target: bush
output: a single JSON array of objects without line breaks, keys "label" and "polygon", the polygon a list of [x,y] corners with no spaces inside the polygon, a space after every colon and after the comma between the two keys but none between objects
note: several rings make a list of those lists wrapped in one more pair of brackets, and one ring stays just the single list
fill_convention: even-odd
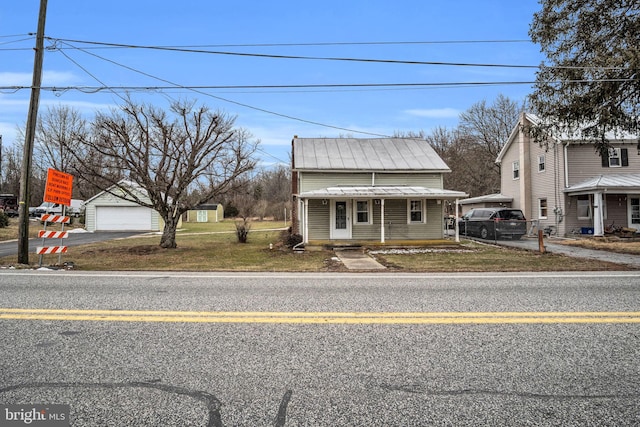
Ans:
[{"label": "bush", "polygon": [[292,248],[296,245],[300,243],[302,243],[303,239],[301,235],[299,234],[292,233],[292,230],[290,226],[287,231],[283,231],[281,235],[281,239],[286,246],[290,248]]},{"label": "bush", "polygon": [[0,210],[0,228],[4,228],[8,226],[9,224],[9,217],[4,211]]}]

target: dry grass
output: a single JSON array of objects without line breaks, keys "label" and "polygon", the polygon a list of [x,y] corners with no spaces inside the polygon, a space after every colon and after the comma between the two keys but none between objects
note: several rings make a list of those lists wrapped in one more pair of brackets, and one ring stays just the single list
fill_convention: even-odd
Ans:
[{"label": "dry grass", "polygon": [[591,249],[601,249],[620,253],[640,255],[640,239],[636,238],[604,237],[591,237],[593,238],[588,238],[573,240],[562,240],[557,242],[565,245],[576,246]]},{"label": "dry grass", "polygon": [[537,252],[512,248],[479,244],[472,242],[463,242],[457,249],[467,249],[463,252],[457,251],[429,252],[418,254],[404,254],[400,255],[388,254],[376,254],[375,258],[392,270],[412,272],[506,272],[529,271],[537,272],[548,271],[600,271],[629,270],[629,267],[611,263],[591,260],[587,264],[583,259],[548,253],[541,254]]},{"label": "dry grass", "polygon": [[[177,236],[178,248],[169,250],[160,248],[158,235],[109,241],[70,248],[69,253],[62,256],[62,262],[73,262],[77,270],[168,271],[238,271],[303,272],[347,271],[343,265],[332,260],[334,253],[329,250],[308,251],[297,255],[283,245],[281,232],[272,230],[286,225],[267,221],[253,222],[248,244],[239,244],[235,235],[235,225],[232,220],[219,223],[195,223],[185,224]],[[459,244],[448,242],[424,246],[432,251],[426,253],[400,254],[379,253],[373,256],[391,271],[422,272],[479,272],[629,270],[624,266],[591,260],[587,264],[584,260],[551,253],[541,254],[536,252],[481,244],[465,241]],[[640,243],[625,239],[609,240],[592,238],[575,241],[564,241],[565,244],[577,244],[593,248],[613,250],[640,254]],[[13,221],[9,228],[0,230],[0,239],[4,240],[17,238],[17,221]],[[57,254],[44,257],[44,265],[55,264],[59,261]],[[0,266],[15,263],[15,256],[0,259]],[[35,236],[40,226],[32,221],[30,231]],[[31,264],[36,265],[37,257],[34,253]]]}]

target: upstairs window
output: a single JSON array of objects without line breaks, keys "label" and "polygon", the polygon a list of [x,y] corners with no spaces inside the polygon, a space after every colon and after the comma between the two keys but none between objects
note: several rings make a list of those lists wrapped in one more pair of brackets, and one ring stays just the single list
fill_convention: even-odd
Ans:
[{"label": "upstairs window", "polygon": [[538,172],[544,172],[546,169],[545,160],[545,156],[544,154],[538,156]]},{"label": "upstairs window", "polygon": [[602,167],[625,167],[629,166],[628,155],[628,148],[615,148],[611,147],[613,148],[609,148],[607,155],[602,156]]},{"label": "upstairs window", "polygon": [[519,161],[516,161],[512,163],[513,177],[514,181],[515,180],[519,179],[519,174],[520,168]]},{"label": "upstairs window", "polygon": [[621,160],[620,149],[618,148],[610,148],[609,151],[609,167],[621,167]]}]

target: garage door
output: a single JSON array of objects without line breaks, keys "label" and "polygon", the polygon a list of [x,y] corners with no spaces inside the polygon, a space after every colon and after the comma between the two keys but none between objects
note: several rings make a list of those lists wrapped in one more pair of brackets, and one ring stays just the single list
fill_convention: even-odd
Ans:
[{"label": "garage door", "polygon": [[146,207],[134,206],[96,206],[96,230],[103,231],[147,231],[152,230],[152,210]]}]

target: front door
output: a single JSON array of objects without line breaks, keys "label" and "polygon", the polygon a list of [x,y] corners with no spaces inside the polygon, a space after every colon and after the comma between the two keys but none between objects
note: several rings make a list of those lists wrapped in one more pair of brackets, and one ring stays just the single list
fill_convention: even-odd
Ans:
[{"label": "front door", "polygon": [[350,214],[349,203],[345,200],[334,200],[332,205],[331,214],[331,239],[351,239]]}]

